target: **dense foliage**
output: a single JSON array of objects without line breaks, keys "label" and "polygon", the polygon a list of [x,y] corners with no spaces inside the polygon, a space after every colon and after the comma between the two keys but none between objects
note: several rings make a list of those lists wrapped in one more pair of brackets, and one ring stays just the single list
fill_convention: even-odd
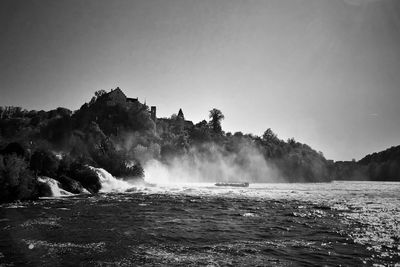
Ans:
[{"label": "dense foliage", "polygon": [[27,168],[28,166],[26,162],[23,158],[19,157],[15,154],[9,155],[0,155],[0,202],[16,200],[26,200],[35,198],[38,194],[38,185],[31,171]]},{"label": "dense foliage", "polygon": [[232,162],[238,166],[252,166],[244,155],[250,151],[259,155],[288,182],[320,182],[343,179],[399,180],[400,147],[396,147],[367,156],[358,162],[335,162],[326,160],[321,152],[317,152],[305,144],[299,143],[292,138],[286,141],[281,140],[269,127],[262,136],[240,133],[225,133],[220,123],[225,117],[219,109],[212,109],[209,113],[209,121],[204,120],[195,124],[185,120],[182,110],[167,119],[151,119],[149,108],[135,99],[124,98],[121,89],[113,100],[105,90],[97,91],[89,103],[85,103],[79,110],[73,112],[64,108],[59,108],[49,111],[28,111],[18,107],[0,107],[0,179],[1,201],[34,198],[39,194],[36,176],[48,176],[58,180],[65,190],[77,193],[82,192],[83,187],[93,193],[98,192],[101,187],[97,175],[86,166],[102,167],[115,176],[125,178],[142,178],[145,174],[141,165],[152,159],[156,159],[167,164],[172,157],[193,156],[194,150],[198,158],[214,158],[216,151],[222,156],[232,158]]},{"label": "dense foliage", "polygon": [[335,169],[334,178],[338,180],[362,180],[385,181],[400,181],[400,146],[396,146],[377,153],[370,154],[366,156],[358,162],[354,161],[348,162],[335,162]]}]

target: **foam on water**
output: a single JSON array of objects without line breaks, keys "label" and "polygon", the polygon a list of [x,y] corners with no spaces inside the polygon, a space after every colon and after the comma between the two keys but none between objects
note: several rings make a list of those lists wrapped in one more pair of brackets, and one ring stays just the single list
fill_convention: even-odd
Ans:
[{"label": "foam on water", "polygon": [[70,196],[74,194],[60,188],[59,186],[59,182],[51,178],[42,176],[44,177],[38,177],[38,181],[46,184],[50,187],[51,191],[53,197]]},{"label": "foam on water", "polygon": [[23,239],[22,241],[28,245],[29,249],[45,248],[49,249],[49,253],[60,252],[64,253],[72,250],[75,249],[93,250],[104,251],[105,249],[105,243],[103,242],[80,244],[70,242],[62,243],[51,242],[39,240],[31,240]]},{"label": "foam on water", "polygon": [[53,217],[31,219],[21,224],[22,227],[31,227],[35,225],[42,225],[55,227],[56,226],[60,226],[59,223],[59,222],[61,218],[53,216]]},{"label": "foam on water", "polygon": [[132,188],[132,185],[125,181],[117,179],[108,172],[105,170],[101,168],[97,168],[89,166],[90,169],[96,172],[100,180],[101,186],[100,192],[106,193],[113,192],[124,192],[128,189]]}]

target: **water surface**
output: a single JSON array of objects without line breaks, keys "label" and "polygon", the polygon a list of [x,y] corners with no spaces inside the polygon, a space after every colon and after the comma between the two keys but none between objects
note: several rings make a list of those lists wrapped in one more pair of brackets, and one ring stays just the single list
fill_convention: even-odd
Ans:
[{"label": "water surface", "polygon": [[315,184],[253,184],[248,188],[216,187],[211,184],[186,184],[139,188],[135,192],[101,194],[94,196],[77,196],[65,198],[43,199],[35,202],[0,205],[0,265],[59,266],[67,265],[82,266],[130,266],[134,265],[217,266],[316,266],[393,265],[400,262],[400,212],[400,183],[344,182]]}]

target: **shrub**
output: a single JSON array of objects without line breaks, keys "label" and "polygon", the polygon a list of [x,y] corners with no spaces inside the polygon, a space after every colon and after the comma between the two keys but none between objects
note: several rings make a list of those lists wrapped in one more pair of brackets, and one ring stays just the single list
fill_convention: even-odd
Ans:
[{"label": "shrub", "polygon": [[31,157],[30,163],[30,167],[37,175],[41,175],[45,176],[54,177],[57,175],[57,171],[59,166],[59,160],[49,151],[41,149],[35,151]]},{"label": "shrub", "polygon": [[19,157],[14,154],[6,156],[0,156],[0,202],[5,202],[17,200],[23,200],[34,199],[38,197],[38,185],[36,180],[28,168],[28,164],[23,159]]},{"label": "shrub", "polygon": [[24,157],[26,154],[26,152],[23,146],[20,144],[16,142],[11,142],[13,143],[9,143],[2,151],[0,151],[1,154],[6,155],[15,154],[20,157]]}]

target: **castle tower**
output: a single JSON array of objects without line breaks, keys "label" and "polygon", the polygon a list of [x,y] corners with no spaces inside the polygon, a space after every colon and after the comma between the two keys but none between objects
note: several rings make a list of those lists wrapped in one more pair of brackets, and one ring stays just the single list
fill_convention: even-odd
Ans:
[{"label": "castle tower", "polygon": [[151,106],[151,114],[150,112],[151,116],[151,118],[155,123],[156,119],[156,106]]},{"label": "castle tower", "polygon": [[183,120],[184,120],[184,115],[182,109],[179,109],[179,111],[177,117]]}]

